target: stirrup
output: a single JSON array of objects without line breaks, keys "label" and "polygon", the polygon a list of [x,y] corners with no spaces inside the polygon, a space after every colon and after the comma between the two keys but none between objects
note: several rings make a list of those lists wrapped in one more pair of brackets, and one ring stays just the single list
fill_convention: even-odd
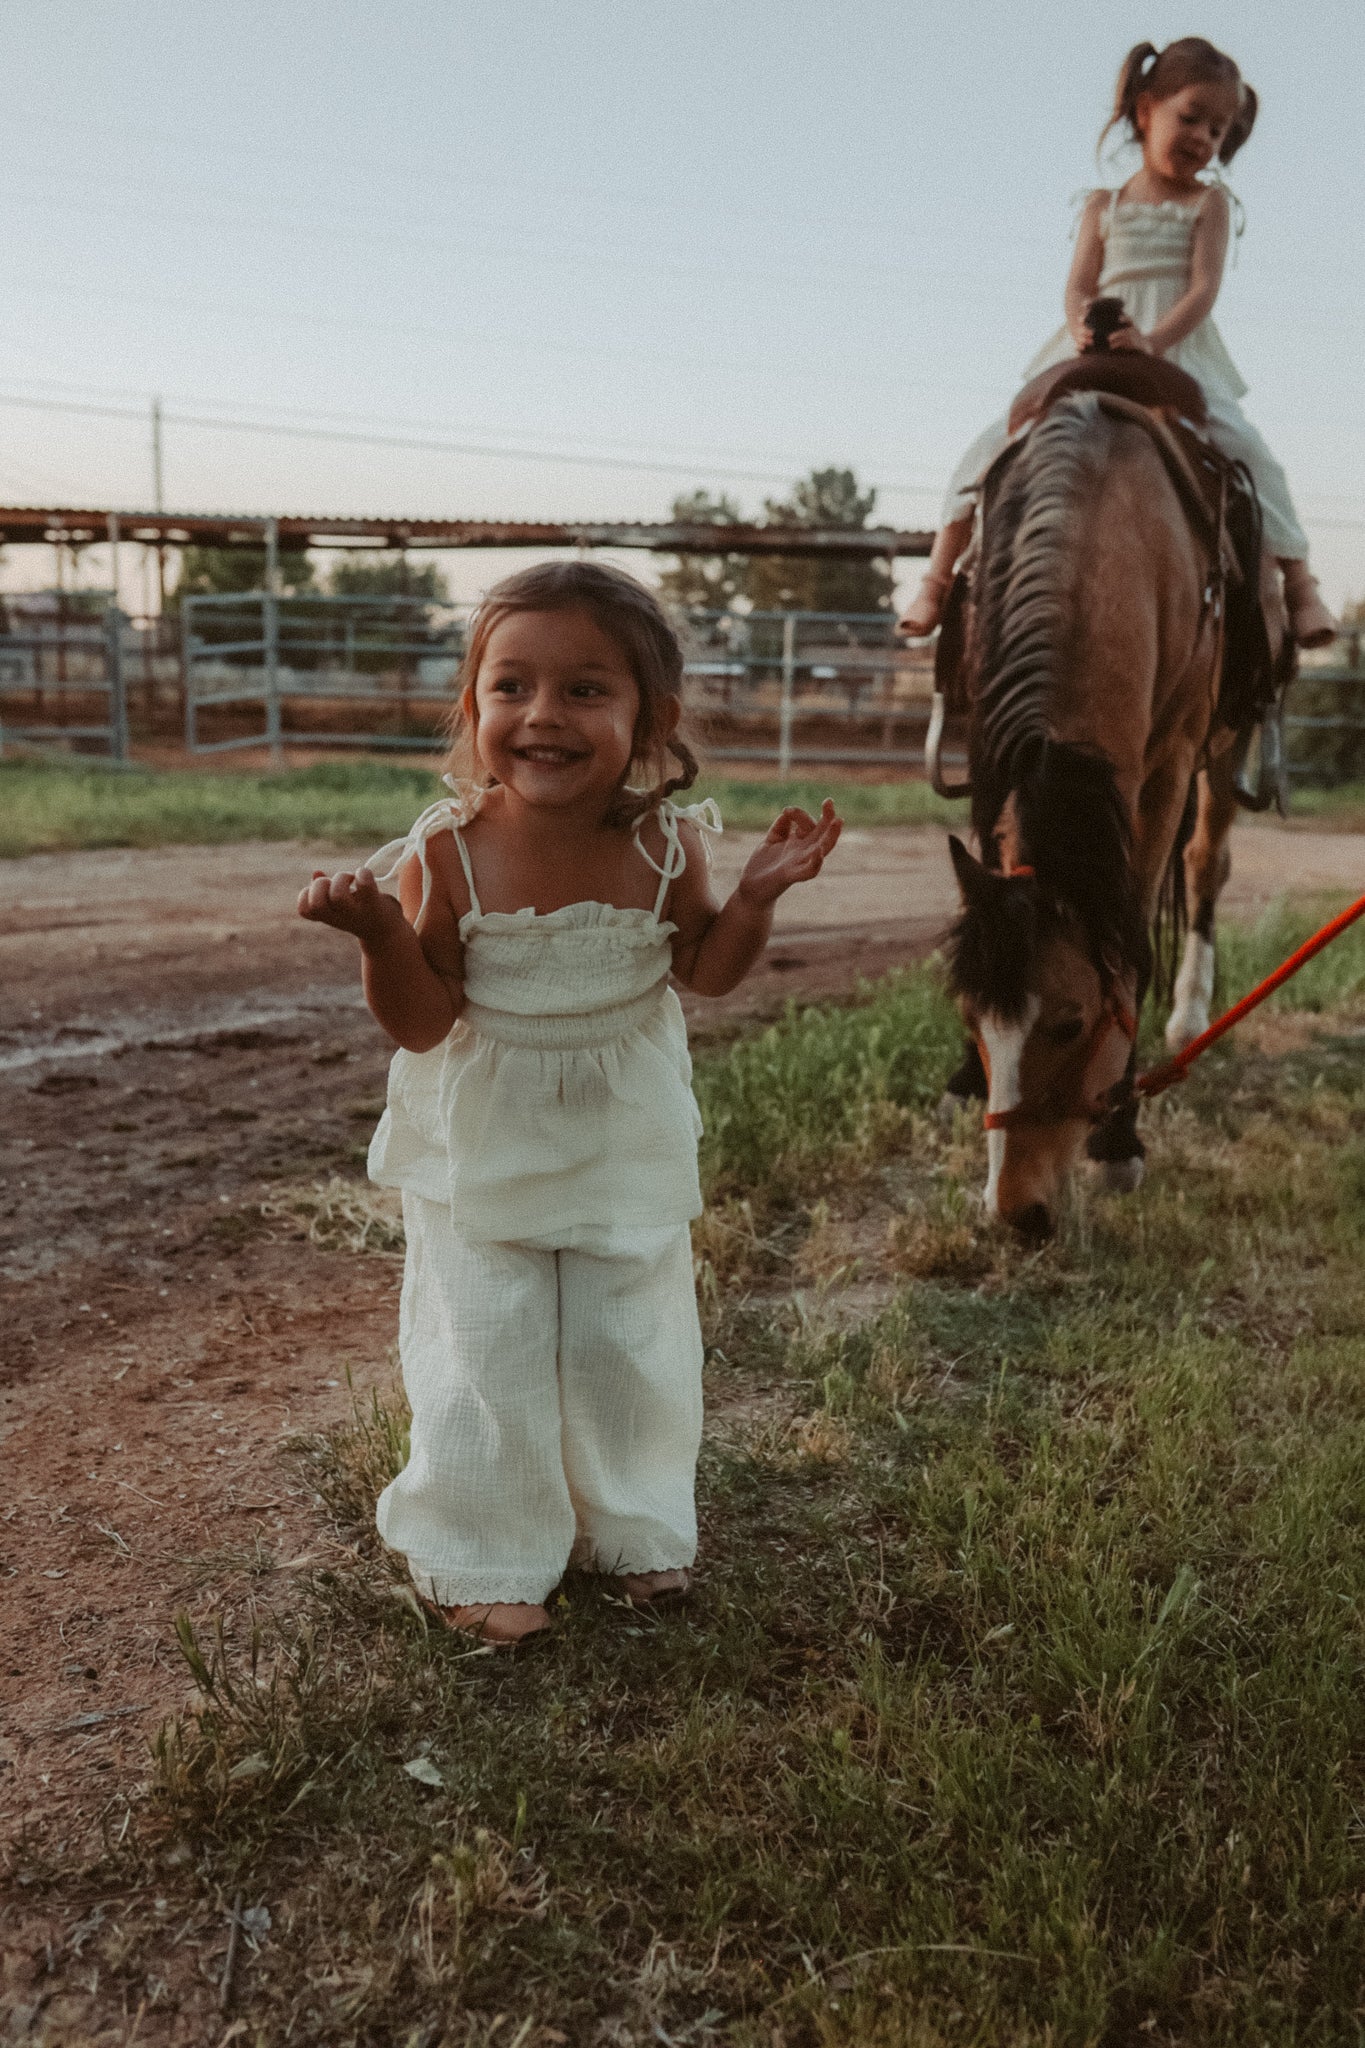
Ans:
[{"label": "stirrup", "polygon": [[956,783],[948,781],[944,773],[942,763],[942,745],[946,722],[946,707],[943,693],[936,690],[933,694],[930,720],[925,742],[924,760],[927,774],[934,792],[947,799],[967,797],[971,794],[970,778]]},{"label": "stirrup", "polygon": [[[1274,807],[1282,818],[1288,816],[1288,784],[1283,735],[1283,703],[1282,698],[1267,709],[1259,723],[1245,727],[1236,740],[1233,792],[1239,806],[1253,813],[1262,813]],[[1252,767],[1253,742],[1255,746],[1255,768]]]}]

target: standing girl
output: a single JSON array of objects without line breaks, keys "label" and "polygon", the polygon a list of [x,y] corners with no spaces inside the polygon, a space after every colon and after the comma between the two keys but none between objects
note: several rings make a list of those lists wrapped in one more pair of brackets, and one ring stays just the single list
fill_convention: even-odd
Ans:
[{"label": "standing girl", "polygon": [[[634,1603],[685,1593],[696,1546],[694,1475],[700,1438],[702,1353],[687,1225],[700,1211],[696,1111],[682,1012],[668,976],[710,996],[734,989],[764,950],[777,897],[817,873],[842,829],[829,801],[818,818],[784,809],[723,907],[712,894],[702,832],[721,829],[712,805],[679,811],[670,798],[695,780],[698,765],[680,734],[682,653],[664,613],[645,587],[614,569],[582,562],[536,566],[498,584],[478,610],[462,672],[449,798],[356,874],[316,875],[298,911],[359,938],[368,1006],[399,1047],[369,1161],[373,1180],[402,1190],[407,1249],[400,1309],[400,1355],[413,1418],[409,1462],[380,1498],[376,1521],[386,1543],[406,1555],[417,1591],[451,1626],[506,1646],[547,1628],[546,1599],[572,1558],[616,1577]],[[398,902],[376,885],[397,873]],[[650,779],[647,791],[630,786],[632,767]]]},{"label": "standing girl", "polygon": [[[1028,365],[1024,380],[1088,347],[1085,316],[1096,295],[1121,297],[1128,317],[1109,345],[1169,358],[1198,380],[1207,401],[1210,437],[1225,454],[1247,464],[1261,500],[1265,545],[1279,558],[1290,625],[1299,645],[1324,645],[1338,629],[1307,566],[1308,542],[1295,512],[1284,472],[1238,402],[1246,390],[1212,319],[1229,243],[1230,211],[1227,193],[1210,166],[1229,164],[1252,131],[1258,100],[1232,60],[1200,37],[1175,40],[1159,53],[1149,42],[1130,50],[1119,75],[1113,113],[1100,141],[1117,125],[1142,149],[1142,167],[1121,189],[1092,191],[1080,216],[1075,254],[1065,293],[1066,324]],[[968,449],[952,477],[926,575],[900,626],[910,636],[925,636],[937,626],[957,562],[970,539],[975,503],[973,488],[1010,437],[1004,420],[993,423]]]}]

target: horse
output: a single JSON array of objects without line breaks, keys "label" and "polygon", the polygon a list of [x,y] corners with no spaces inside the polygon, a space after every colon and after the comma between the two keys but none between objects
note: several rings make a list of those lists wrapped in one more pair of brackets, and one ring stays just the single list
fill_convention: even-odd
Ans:
[{"label": "horse", "polygon": [[982,858],[949,841],[963,908],[948,941],[949,982],[973,1044],[987,1101],[987,1211],[1036,1241],[1053,1232],[1062,1188],[1084,1145],[1105,1185],[1127,1191],[1141,1183],[1144,1156],[1132,1093],[1138,1017],[1153,973],[1155,926],[1168,872],[1167,902],[1189,918],[1166,1039],[1178,1049],[1206,1027],[1213,986],[1215,904],[1230,867],[1227,838],[1235,812],[1232,735],[1216,725],[1222,645],[1219,537],[1192,520],[1151,431],[1089,390],[1060,397],[985,480],[973,628],[975,680],[969,750],[972,822]]}]

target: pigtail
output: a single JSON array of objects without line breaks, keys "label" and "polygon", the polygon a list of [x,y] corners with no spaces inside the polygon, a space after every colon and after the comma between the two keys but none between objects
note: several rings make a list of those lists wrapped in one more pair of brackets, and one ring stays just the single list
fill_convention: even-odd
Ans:
[{"label": "pigtail", "polygon": [[680,764],[681,772],[670,776],[665,769],[649,790],[640,790],[623,781],[608,811],[608,822],[617,827],[629,827],[654,811],[660,803],[693,786],[700,772],[699,761],[686,741],[676,734],[667,741],[665,750]]},{"label": "pigtail", "polygon": [[1253,88],[1243,81],[1238,109],[1219,149],[1219,162],[1225,165],[1229,164],[1250,136],[1256,120],[1259,105],[1258,96]]},{"label": "pigtail", "polygon": [[666,778],[653,801],[661,800],[692,787],[700,772],[700,763],[687,742],[675,734],[668,742],[667,750],[680,764],[682,773]]},{"label": "pigtail", "polygon": [[1135,113],[1138,96],[1144,88],[1160,53],[1150,41],[1133,46],[1125,58],[1118,76],[1111,115],[1100,134],[1097,146],[1098,157],[1110,133],[1116,126],[1126,125],[1130,137],[1136,133]]}]

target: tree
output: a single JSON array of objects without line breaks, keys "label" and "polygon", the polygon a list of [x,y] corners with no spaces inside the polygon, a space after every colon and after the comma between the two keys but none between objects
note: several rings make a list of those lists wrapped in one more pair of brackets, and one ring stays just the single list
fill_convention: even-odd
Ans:
[{"label": "tree", "polygon": [[434,602],[449,602],[449,588],[437,563],[425,562],[416,567],[411,566],[405,554],[400,551],[390,554],[359,552],[343,555],[335,564],[328,579],[328,589],[332,595],[351,597],[412,597]]},{"label": "tree", "polygon": [[[888,562],[875,558],[813,558],[767,555],[750,558],[744,590],[756,609],[867,613],[891,609],[893,598],[893,579]],[[875,506],[876,490],[860,493],[853,470],[830,468],[815,471],[795,486],[789,501],[765,501],[766,524],[780,526],[864,529]]]},{"label": "tree", "polygon": [[[265,589],[266,549],[252,546],[214,547],[190,545],[181,550],[179,577],[167,600],[167,612],[176,612],[184,596],[204,594],[241,594]],[[306,550],[280,548],[278,561],[281,590],[289,593],[314,592],[317,587],[314,566]]]},{"label": "tree", "polygon": [[[664,571],[659,580],[662,595],[679,608],[718,611],[728,610],[744,589],[748,567],[747,558],[739,554],[688,555],[675,558],[674,566]],[[703,489],[674,499],[671,514],[675,523],[698,525],[724,525],[740,523],[743,516],[738,506],[727,496],[713,497]]]}]

